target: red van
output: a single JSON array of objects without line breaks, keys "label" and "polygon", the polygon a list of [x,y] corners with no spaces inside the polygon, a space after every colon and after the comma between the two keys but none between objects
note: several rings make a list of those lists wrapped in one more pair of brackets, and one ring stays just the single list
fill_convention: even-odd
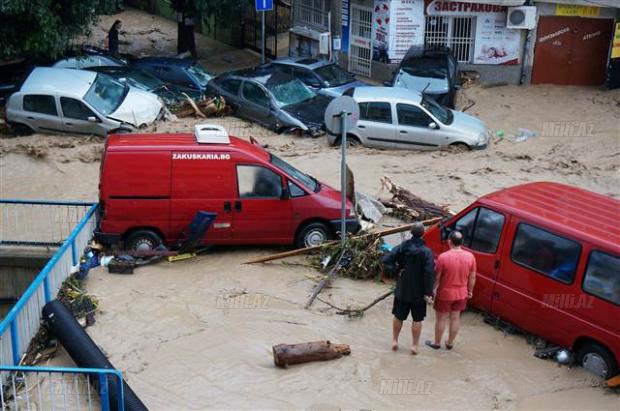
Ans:
[{"label": "red van", "polygon": [[[340,224],[341,206],[340,192],[304,173],[257,145],[228,135],[220,125],[197,125],[194,134],[110,135],[107,140],[100,170],[100,223],[95,238],[105,244],[124,243],[125,248],[136,250],[149,250],[164,242],[170,244],[176,241],[199,210],[218,213],[207,233],[203,241],[208,244],[294,244],[299,247],[318,245],[324,241],[335,237]],[[347,231],[356,232],[360,226],[352,211],[352,204],[347,202]]]},{"label": "red van", "polygon": [[617,375],[620,356],[620,201],[575,187],[555,183],[541,182],[520,185],[484,196],[449,220],[428,230],[425,236],[427,243],[436,254],[447,250],[447,234],[455,228],[464,234],[466,248],[476,256],[478,270],[472,305],[562,347],[567,347],[574,351],[576,363],[605,378]]}]

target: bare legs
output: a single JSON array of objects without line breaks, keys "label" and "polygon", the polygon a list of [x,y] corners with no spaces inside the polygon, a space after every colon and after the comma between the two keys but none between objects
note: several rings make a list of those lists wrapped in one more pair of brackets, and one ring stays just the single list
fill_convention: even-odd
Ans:
[{"label": "bare legs", "polygon": [[392,350],[396,351],[397,349],[398,351],[398,339],[400,332],[402,328],[403,322],[394,317],[393,320],[393,333]]},{"label": "bare legs", "polygon": [[448,339],[445,346],[449,349],[453,346],[454,342],[459,330],[460,326],[460,311],[453,311],[444,313],[436,312],[435,334],[435,338],[434,345],[441,345],[441,340],[448,322],[449,322],[449,332]]},{"label": "bare legs", "polygon": [[412,324],[412,341],[411,354],[416,355],[417,355],[417,352],[419,340],[421,334],[422,326],[422,322],[413,321]]}]

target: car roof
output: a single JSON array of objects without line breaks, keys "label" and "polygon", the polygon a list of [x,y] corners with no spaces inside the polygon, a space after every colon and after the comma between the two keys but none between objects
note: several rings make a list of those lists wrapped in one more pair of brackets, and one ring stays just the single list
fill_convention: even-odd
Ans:
[{"label": "car roof", "polygon": [[261,84],[266,85],[273,82],[280,83],[284,81],[289,81],[296,78],[284,72],[280,68],[279,70],[268,66],[261,66],[253,68],[230,71],[218,77],[224,79],[234,77],[255,81]]},{"label": "car roof", "polygon": [[106,146],[106,151],[156,151],[164,149],[177,150],[185,150],[195,148],[199,148],[213,152],[237,150],[245,153],[262,160],[269,160],[269,154],[261,147],[239,138],[230,136],[230,143],[226,144],[213,143],[203,144],[197,142],[193,133],[179,133],[177,134],[123,134],[109,135],[107,139]]},{"label": "car roof", "polygon": [[394,102],[398,101],[419,104],[422,99],[422,94],[418,91],[397,87],[380,87],[370,86],[368,87],[356,87],[354,90],[353,96],[355,100],[364,101],[387,101]]},{"label": "car roof", "polygon": [[88,90],[96,78],[97,73],[91,71],[72,69],[41,67],[37,67],[31,73],[21,87],[20,91],[27,93],[39,93],[44,92],[49,93],[79,96],[81,98]]},{"label": "car roof", "polygon": [[168,57],[144,57],[136,60],[135,64],[139,64],[143,63],[152,64],[168,65],[184,67],[190,66],[196,63],[196,61],[192,59],[188,58]]},{"label": "car roof", "polygon": [[553,231],[570,235],[576,239],[586,239],[598,245],[605,244],[608,249],[620,255],[620,200],[572,186],[553,182],[533,182],[519,185],[489,194],[479,199],[479,203],[490,205],[532,222],[540,224],[541,228],[547,228]]},{"label": "car roof", "polygon": [[286,58],[278,59],[272,62],[274,64],[283,64],[308,68],[313,70],[317,68],[329,65],[334,64],[334,63],[328,60],[308,57],[299,57],[295,58]]}]

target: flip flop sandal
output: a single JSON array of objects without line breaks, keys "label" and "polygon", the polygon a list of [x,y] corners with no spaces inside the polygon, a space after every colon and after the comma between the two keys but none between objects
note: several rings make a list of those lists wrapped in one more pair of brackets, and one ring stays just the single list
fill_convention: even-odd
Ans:
[{"label": "flip flop sandal", "polygon": [[451,350],[453,349],[453,345],[451,345],[447,343],[446,342],[445,346],[447,350]]},{"label": "flip flop sandal", "polygon": [[426,345],[433,349],[437,350],[441,348],[442,347],[438,344],[435,344],[429,340],[427,340],[425,341],[425,345]]}]

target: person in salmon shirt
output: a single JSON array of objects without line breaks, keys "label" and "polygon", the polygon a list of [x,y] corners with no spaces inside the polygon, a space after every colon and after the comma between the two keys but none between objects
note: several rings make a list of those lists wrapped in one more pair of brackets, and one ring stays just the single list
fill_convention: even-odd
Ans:
[{"label": "person in salmon shirt", "polygon": [[462,249],[463,234],[456,230],[451,232],[448,239],[450,250],[439,255],[436,262],[435,298],[434,307],[436,313],[435,336],[434,342],[428,340],[424,343],[434,349],[439,349],[446,326],[449,322],[449,330],[448,339],[445,343],[446,349],[451,350],[460,327],[460,313],[465,310],[468,299],[472,299],[476,276],[476,263],[474,255],[469,251]]}]

